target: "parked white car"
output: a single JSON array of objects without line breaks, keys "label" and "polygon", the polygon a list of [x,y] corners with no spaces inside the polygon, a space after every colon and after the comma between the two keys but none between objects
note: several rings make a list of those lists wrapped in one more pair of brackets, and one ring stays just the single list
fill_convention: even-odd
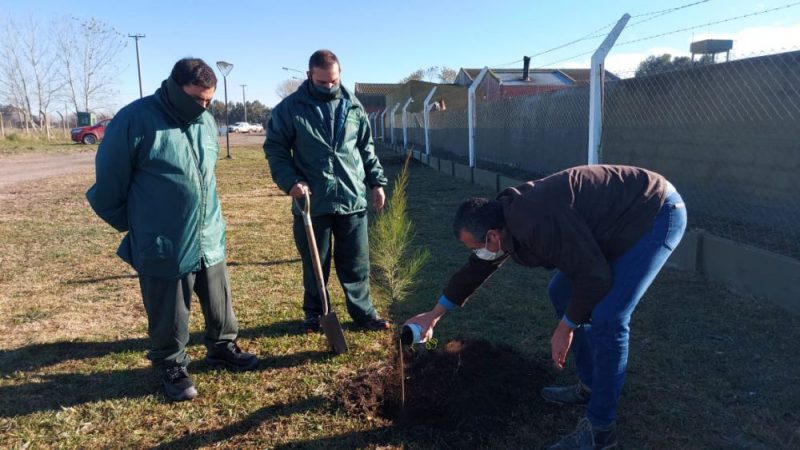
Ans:
[{"label": "parked white car", "polygon": [[264,130],[262,124],[251,124],[247,122],[237,122],[228,126],[228,132],[233,133],[240,133],[263,132]]}]

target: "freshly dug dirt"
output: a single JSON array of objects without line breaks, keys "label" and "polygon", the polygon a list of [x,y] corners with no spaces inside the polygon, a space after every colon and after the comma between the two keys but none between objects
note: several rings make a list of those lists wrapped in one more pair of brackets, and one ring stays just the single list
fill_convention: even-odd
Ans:
[{"label": "freshly dug dirt", "polygon": [[411,351],[404,350],[405,370],[405,404],[401,406],[399,360],[375,364],[342,381],[335,396],[342,409],[349,414],[372,419],[383,418],[399,427],[412,428],[426,435],[425,430],[439,434],[446,432],[448,446],[473,445],[501,436],[507,437],[516,424],[525,423],[528,428],[532,422],[539,424],[543,435],[554,435],[556,428],[573,423],[573,416],[557,407],[546,405],[539,395],[540,388],[553,382],[554,376],[544,365],[548,360],[545,355],[535,362],[525,359],[511,348],[480,340],[454,340],[438,349],[428,351],[418,345]]}]

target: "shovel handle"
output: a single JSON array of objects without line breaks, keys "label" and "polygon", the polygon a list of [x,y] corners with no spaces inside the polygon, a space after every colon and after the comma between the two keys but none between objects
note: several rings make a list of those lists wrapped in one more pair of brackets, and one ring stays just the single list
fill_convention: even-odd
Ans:
[{"label": "shovel handle", "polygon": [[317,282],[317,286],[322,305],[323,316],[328,316],[328,302],[323,273],[319,254],[314,234],[310,211],[310,196],[307,190],[304,193],[304,204],[302,207],[296,198],[294,201],[301,213],[303,220],[313,267],[314,274]]}]

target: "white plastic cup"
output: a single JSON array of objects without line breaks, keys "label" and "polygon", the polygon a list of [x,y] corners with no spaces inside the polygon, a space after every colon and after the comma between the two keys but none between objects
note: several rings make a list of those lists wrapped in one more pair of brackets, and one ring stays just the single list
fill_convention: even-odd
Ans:
[{"label": "white plastic cup", "polygon": [[417,344],[421,342],[422,338],[422,329],[420,325],[414,324],[410,324],[404,325],[401,334],[401,340],[402,344],[407,345]]}]

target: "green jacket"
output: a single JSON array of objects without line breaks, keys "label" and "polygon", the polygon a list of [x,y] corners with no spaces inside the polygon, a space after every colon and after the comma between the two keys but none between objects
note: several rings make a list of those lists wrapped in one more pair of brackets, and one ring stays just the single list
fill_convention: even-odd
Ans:
[{"label": "green jacket", "polygon": [[[387,181],[374,150],[370,125],[364,109],[355,97],[342,86],[340,104],[336,121],[337,126],[331,142],[322,110],[327,105],[311,95],[308,89],[313,89],[307,79],[297,91],[280,102],[272,112],[266,139],[263,147],[274,180],[278,187],[286,193],[299,181],[307,181],[311,190],[311,207],[312,215],[355,213],[366,209],[368,188],[386,185]],[[294,214],[300,214],[294,206]]]},{"label": "green jacket", "polygon": [[204,112],[193,122],[187,123],[179,118],[163,86],[153,94],[127,105],[111,120],[96,156],[96,183],[86,192],[87,199],[97,215],[119,231],[127,232],[116,253],[142,275],[168,279],[180,278],[201,268],[201,260],[209,267],[225,259],[225,225],[216,191],[215,165],[219,154],[216,124],[210,113]]}]

